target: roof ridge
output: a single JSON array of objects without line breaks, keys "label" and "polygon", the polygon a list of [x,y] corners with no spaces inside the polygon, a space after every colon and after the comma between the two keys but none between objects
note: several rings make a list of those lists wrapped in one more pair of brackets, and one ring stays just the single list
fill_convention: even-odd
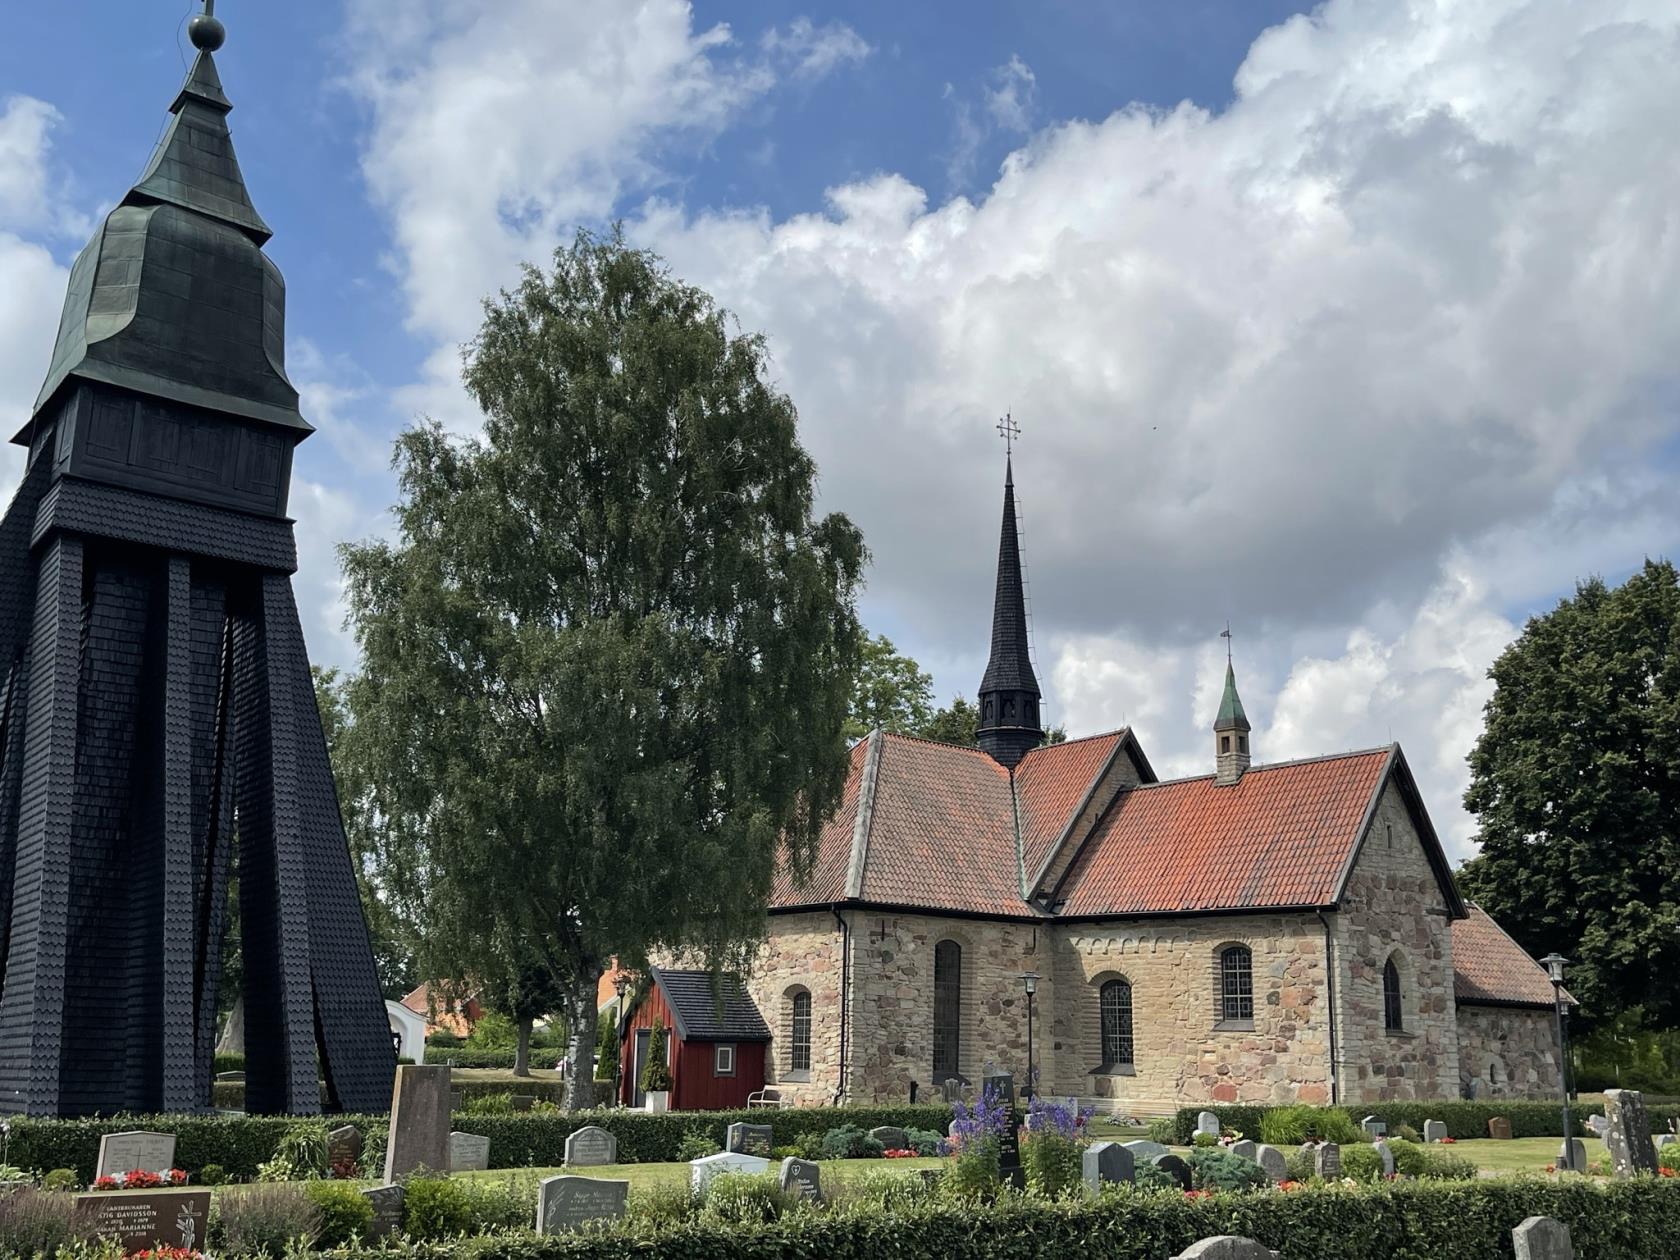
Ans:
[{"label": "roof ridge", "polygon": [[[1257,764],[1245,772],[1244,778],[1268,771],[1337,760],[1378,755],[1388,756],[1397,745],[1391,744],[1382,746],[1324,754],[1282,761]],[[1121,790],[1127,792],[1167,787],[1216,778],[1212,772],[1149,783],[1141,783]]]},{"label": "roof ridge", "polygon": [[1056,744],[1044,744],[1030,751],[1026,756],[1030,757],[1038,753],[1045,753],[1057,749],[1069,747],[1075,744],[1113,737],[1123,737],[1133,729],[1128,725],[1075,738],[1067,738]]},{"label": "roof ridge", "polygon": [[914,743],[944,749],[948,749],[972,755],[991,763],[1003,775],[1008,776],[1008,770],[983,750],[976,746],[953,743],[905,733],[888,731],[883,728],[875,728],[886,739]]}]

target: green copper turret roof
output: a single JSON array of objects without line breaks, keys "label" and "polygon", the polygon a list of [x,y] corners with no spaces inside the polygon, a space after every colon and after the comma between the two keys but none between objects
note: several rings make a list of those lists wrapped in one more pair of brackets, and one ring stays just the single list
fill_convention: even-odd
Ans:
[{"label": "green copper turret roof", "polygon": [[1214,731],[1233,730],[1249,731],[1251,728],[1236,688],[1232,663],[1228,660],[1227,671],[1221,704],[1214,726]]}]

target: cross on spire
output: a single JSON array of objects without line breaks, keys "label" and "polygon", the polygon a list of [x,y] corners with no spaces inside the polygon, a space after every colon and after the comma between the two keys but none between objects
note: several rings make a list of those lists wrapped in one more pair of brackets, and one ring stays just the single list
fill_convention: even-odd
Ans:
[{"label": "cross on spire", "polygon": [[1019,437],[1020,433],[1019,425],[1014,422],[1010,413],[1006,413],[1004,417],[999,420],[996,427],[999,434],[1006,441],[1006,454],[1012,458],[1012,451],[1013,441]]},{"label": "cross on spire", "polygon": [[1232,665],[1232,651],[1233,635],[1229,620],[1225,628],[1219,636],[1227,641],[1227,650],[1228,666]]}]

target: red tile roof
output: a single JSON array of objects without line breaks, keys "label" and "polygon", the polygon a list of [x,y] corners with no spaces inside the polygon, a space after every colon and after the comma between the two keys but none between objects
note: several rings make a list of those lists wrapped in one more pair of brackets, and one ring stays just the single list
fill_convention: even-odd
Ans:
[{"label": "red tile roof", "polygon": [[1015,782],[1026,879],[1033,879],[1050,848],[1059,839],[1124,736],[1125,732],[1110,733],[1038,748],[1028,753],[1017,766]]},{"label": "red tile roof", "polygon": [[1070,915],[1117,915],[1332,905],[1341,875],[1357,843],[1361,826],[1394,752],[1388,748],[1250,769],[1234,786],[1217,787],[1212,776],[1137,787],[1122,792],[1085,845],[1059,889],[1060,913]]},{"label": "red tile roof", "polygon": [[1467,903],[1469,918],[1451,923],[1451,940],[1455,973],[1455,996],[1459,1002],[1472,1004],[1529,1005],[1550,1008],[1554,1006],[1553,989],[1547,972],[1484,911],[1472,903]]}]

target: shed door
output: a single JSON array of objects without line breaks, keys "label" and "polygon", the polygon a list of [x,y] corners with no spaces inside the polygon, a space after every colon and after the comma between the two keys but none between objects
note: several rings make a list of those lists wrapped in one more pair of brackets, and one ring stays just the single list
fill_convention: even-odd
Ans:
[{"label": "shed door", "polygon": [[637,1109],[645,1108],[646,1095],[641,1086],[641,1081],[651,1035],[651,1029],[637,1029],[635,1036],[633,1063],[633,1073],[631,1081],[632,1106]]}]

